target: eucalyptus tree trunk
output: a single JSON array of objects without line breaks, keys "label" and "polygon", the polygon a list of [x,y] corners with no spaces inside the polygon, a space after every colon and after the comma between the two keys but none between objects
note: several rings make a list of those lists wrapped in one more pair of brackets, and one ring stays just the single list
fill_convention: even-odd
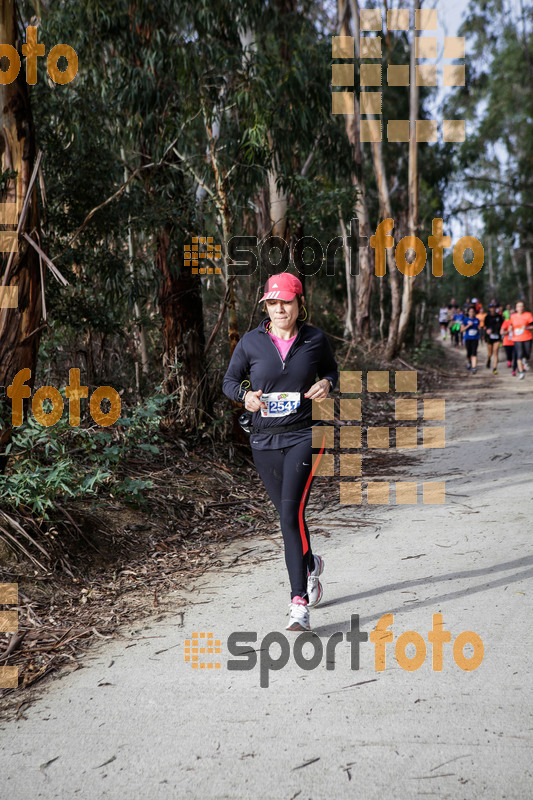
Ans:
[{"label": "eucalyptus tree trunk", "polygon": [[345,274],[347,298],[347,302],[343,335],[345,339],[349,337],[354,340],[355,334],[354,303],[353,299],[355,294],[356,285],[355,284],[355,276],[351,276],[350,263],[350,251],[348,245],[348,235],[340,207],[339,208],[339,218],[343,242],[343,249],[345,269]]},{"label": "eucalyptus tree trunk", "polygon": [[225,167],[220,164],[217,154],[217,140],[214,136],[212,129],[206,120],[205,125],[209,146],[211,163],[213,170],[215,186],[214,200],[220,219],[223,238],[223,243],[222,247],[224,255],[223,270],[226,288],[225,299],[228,315],[228,337],[231,357],[240,338],[239,333],[236,307],[235,284],[235,276],[230,265],[228,250],[228,245],[233,225],[233,219],[229,199],[229,188],[228,173]]},{"label": "eucalyptus tree trunk", "polygon": [[[288,196],[286,192],[278,183],[281,170],[278,154],[274,153],[268,172],[268,188],[270,219],[270,235],[278,236],[286,241],[288,232],[287,219]],[[294,15],[297,10],[297,0],[275,0],[276,12],[276,18],[283,22]],[[281,26],[279,32],[281,58],[287,65],[290,61],[290,52],[288,44],[284,36],[284,31]],[[267,135],[270,149],[274,151],[274,144],[270,130]]]},{"label": "eucalyptus tree trunk", "polygon": [[494,273],[493,268],[492,238],[492,237],[488,237],[488,260],[489,280],[490,294],[492,299],[495,291]]},{"label": "eucalyptus tree trunk", "polygon": [[[398,329],[401,303],[399,275],[396,266],[393,248],[386,248],[386,260],[391,296],[391,312],[389,322],[387,341],[385,351],[385,357],[390,360],[397,356],[398,346]],[[393,218],[389,189],[387,172],[384,160],[382,142],[371,142],[371,147],[375,177],[378,190],[380,205],[380,221],[389,218]],[[390,52],[390,35],[387,28],[386,44]],[[358,0],[353,0],[357,14],[360,10]],[[384,278],[379,278],[381,283]]]},{"label": "eucalyptus tree trunk", "polygon": [[176,399],[176,406],[181,422],[191,430],[203,419],[204,411],[209,410],[209,394],[207,386],[204,355],[205,342],[201,288],[199,277],[191,274],[191,267],[184,267],[182,249],[171,248],[172,228],[167,224],[158,237],[155,264],[161,275],[159,294],[159,306],[163,324],[163,350],[164,388],[167,394],[173,393]]},{"label": "eucalyptus tree trunk", "polygon": [[[408,178],[408,236],[417,236],[419,221],[418,154],[418,145],[416,139],[416,121],[418,117],[419,103],[419,89],[416,84],[415,71],[416,60],[415,55],[415,32],[413,27],[411,40],[410,63],[410,87],[409,128],[410,132],[409,147]],[[405,337],[411,316],[413,301],[413,292],[416,276],[411,277],[404,274],[403,283],[402,304],[398,328],[398,350],[401,346]],[[414,0],[414,16],[421,6],[420,0]]]},{"label": "eucalyptus tree trunk", "polygon": [[[0,290],[3,301],[0,305],[0,387],[8,385],[19,370],[28,368],[32,371],[28,384],[33,388],[41,330],[42,292],[39,257],[35,249],[19,236],[18,251],[11,254],[5,252],[0,254],[0,286],[15,286],[18,290],[18,308],[1,307],[6,305],[6,290]],[[1,203],[15,204],[16,215],[12,220],[16,226],[27,198],[27,210],[19,233],[39,231],[39,213],[36,183],[30,191],[29,186],[35,159],[35,138],[24,65],[18,76],[11,84],[0,84],[0,144],[2,173],[9,170],[16,174],[8,181],[0,199]],[[14,46],[19,52],[14,0],[4,0],[0,5],[0,42]],[[2,410],[2,398],[0,395],[0,472],[5,465],[1,455],[10,438],[9,417],[6,404]],[[2,224],[10,221],[5,210],[0,216]]]},{"label": "eucalyptus tree trunk", "polygon": [[521,279],[518,267],[514,248],[511,246],[509,250],[510,254],[511,263],[515,277],[516,283],[519,293],[520,299],[524,300],[527,304],[528,299]]},{"label": "eucalyptus tree trunk", "polygon": [[[354,113],[344,115],[347,135],[353,150],[354,168],[352,175],[352,181],[357,190],[357,196],[354,206],[355,216],[359,219],[360,235],[370,237],[369,217],[366,201],[366,189],[363,166],[363,158],[360,137],[360,108],[356,93],[354,91]],[[370,331],[370,302],[372,287],[372,261],[369,248],[365,247],[360,249],[359,260],[359,274],[357,278],[356,308],[355,312],[356,322],[356,337],[360,339],[368,336]],[[358,15],[353,20],[353,33],[350,26],[350,16],[354,16],[347,5],[347,0],[338,0],[339,33],[343,36],[354,36],[358,56],[360,28]]]},{"label": "eucalyptus tree trunk", "polygon": [[[135,299],[134,304],[135,323],[133,327],[133,335],[135,342],[134,353],[135,361],[136,383],[137,393],[140,400],[139,354],[143,375],[149,375],[149,367],[146,340],[145,332],[143,327],[140,322],[140,310],[138,301]],[[135,244],[133,231],[131,223],[131,218],[129,215],[128,222],[128,231],[127,235],[129,264],[129,270],[132,280],[134,282],[136,277],[135,270]],[[128,169],[125,165],[124,170],[124,182],[128,181]],[[121,157],[125,164],[125,151],[123,147],[121,149]],[[131,187],[127,186],[126,193],[129,194]]]},{"label": "eucalyptus tree trunk", "polygon": [[[286,216],[287,212],[288,202],[287,194],[283,188],[278,186],[279,170],[279,160],[276,154],[275,154],[268,172],[268,185],[270,220],[270,232],[272,236],[278,236],[284,240],[287,232],[287,220]],[[273,148],[273,143],[271,135],[269,133],[268,138],[271,149]]]},{"label": "eucalyptus tree trunk", "polygon": [[[387,359],[393,359],[398,351],[398,329],[400,313],[400,283],[394,255],[394,248],[386,248],[386,261],[391,293],[391,310],[385,354]],[[393,217],[386,171],[381,142],[372,142],[372,150],[374,169],[380,202],[380,220]],[[382,282],[383,278],[378,278]]]}]

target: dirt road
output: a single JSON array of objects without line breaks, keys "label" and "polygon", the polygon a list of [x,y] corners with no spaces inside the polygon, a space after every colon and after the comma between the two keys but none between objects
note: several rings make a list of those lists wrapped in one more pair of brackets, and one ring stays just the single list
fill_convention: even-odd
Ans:
[{"label": "dirt road", "polygon": [[[32,798],[217,798],[290,800],[449,798],[460,800],[533,797],[531,641],[532,593],[533,372],[519,383],[502,365],[496,378],[482,367],[476,376],[454,381],[446,395],[446,449],[417,450],[416,462],[401,480],[446,481],[445,505],[383,505],[361,508],[338,505],[314,521],[330,533],[314,540],[314,550],[325,557],[325,602],[310,615],[316,637],[297,652],[295,635],[286,632],[288,654],[274,641],[285,630],[288,594],[279,532],[259,541],[251,559],[246,555],[250,542],[234,544],[226,553],[226,566],[202,578],[189,592],[174,598],[175,613],[124,632],[124,639],[105,642],[84,661],[85,667],[50,683],[41,699],[25,711],[25,718],[0,723],[0,763],[4,796],[13,800]],[[391,613],[393,641],[384,645],[385,670],[374,668],[379,642],[361,641],[359,670],[354,668],[352,646],[344,636],[333,651],[332,635],[347,632],[356,613],[362,630],[370,634],[382,616]],[[221,654],[205,655],[206,662],[218,660],[222,668],[193,669],[184,658],[184,645],[194,632],[212,632],[221,643]],[[441,614],[452,641],[443,645],[443,670],[432,669],[433,649],[428,640],[434,614]],[[404,670],[398,638],[405,631],[416,631],[417,655],[427,654],[418,670]],[[480,658],[479,638],[485,647],[481,664],[470,672],[457,666],[462,650],[452,642],[465,630],[478,634],[464,649],[464,658]],[[238,659],[227,650],[231,632],[249,632],[248,654]],[[229,661],[251,667],[248,657],[258,659],[252,669],[229,669]],[[314,669],[304,669],[296,663],[317,655]],[[287,662],[281,670],[273,667],[282,651]],[[412,657],[415,645],[407,646],[406,657]]]}]

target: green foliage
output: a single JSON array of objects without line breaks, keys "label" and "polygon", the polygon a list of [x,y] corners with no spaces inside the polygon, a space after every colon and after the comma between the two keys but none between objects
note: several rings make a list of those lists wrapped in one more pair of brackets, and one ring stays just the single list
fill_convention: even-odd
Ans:
[{"label": "green foliage", "polygon": [[[49,279],[45,290],[49,323],[41,342],[39,378],[46,372],[50,383],[74,365],[86,368],[85,382],[110,384],[132,394],[135,383],[136,326],[141,322],[146,333],[150,370],[140,377],[140,392],[149,392],[161,378],[160,265],[157,257],[163,236],[169,239],[167,255],[171,274],[181,269],[183,245],[196,233],[222,240],[221,209],[230,234],[264,234],[270,221],[263,200],[274,165],[279,187],[287,192],[287,217],[291,236],[315,236],[324,246],[340,233],[339,209],[349,230],[355,201],[354,170],[364,170],[371,227],[380,219],[379,196],[373,172],[370,145],[363,145],[363,164],[355,164],[342,117],[331,114],[331,36],[338,31],[329,5],[302,0],[295,4],[266,0],[180,0],[136,0],[74,0],[68,3],[44,4],[21,0],[21,23],[39,15],[39,39],[49,48],[58,41],[68,42],[79,54],[79,73],[68,86],[52,86],[47,76],[45,59],[38,59],[38,82],[29,89],[38,145],[42,148],[46,203],[42,229],[44,247],[71,284],[66,288]],[[421,230],[429,231],[432,217],[441,215],[451,167],[449,146],[419,147]],[[341,337],[346,291],[342,253],[337,251],[337,276],[307,276],[306,288],[313,320]],[[405,230],[407,201],[407,146],[382,142],[397,233]],[[237,311],[241,334],[253,320],[252,297],[264,274],[236,280]],[[226,291],[222,278],[202,278],[206,330],[213,329]],[[383,121],[405,118],[409,91],[401,87],[384,91]],[[410,38],[400,31],[387,37],[383,63],[408,64]],[[219,373],[229,356],[222,329],[210,352],[208,383]],[[116,440],[108,445],[107,461],[121,458]],[[427,116],[428,90],[422,88],[420,118]],[[386,283],[383,305],[387,321],[391,296]],[[212,421],[214,437],[226,426],[223,419]],[[379,317],[378,292],[373,293],[373,316]],[[133,178],[122,191],[126,176]],[[360,65],[355,64],[355,86]]]},{"label": "green foliage", "polygon": [[25,507],[46,519],[56,505],[76,499],[90,500],[95,498],[101,490],[124,497],[129,502],[143,505],[146,492],[152,485],[150,481],[135,480],[122,476],[122,468],[127,462],[128,457],[140,451],[149,455],[158,455],[161,438],[158,432],[163,412],[168,400],[166,395],[156,394],[121,417],[112,430],[77,427],[71,427],[66,414],[53,426],[43,427],[30,415],[23,425],[14,431],[12,442],[5,449],[9,457],[8,468],[5,475],[0,475],[0,496],[4,505],[16,508]]},{"label": "green foliage", "polygon": [[[533,74],[533,22],[531,1],[511,5],[500,0],[471,0],[467,17],[459,33],[466,36],[472,52],[468,60],[466,85],[456,90],[451,98],[445,113],[467,120],[468,141],[456,149],[455,160],[460,187],[461,207],[472,208],[474,217],[480,217],[484,230],[485,241],[492,238],[495,278],[501,294],[514,302],[517,298],[517,280],[509,258],[509,248],[531,248],[533,244]],[[518,255],[518,275],[524,286],[526,281],[525,260]]]}]

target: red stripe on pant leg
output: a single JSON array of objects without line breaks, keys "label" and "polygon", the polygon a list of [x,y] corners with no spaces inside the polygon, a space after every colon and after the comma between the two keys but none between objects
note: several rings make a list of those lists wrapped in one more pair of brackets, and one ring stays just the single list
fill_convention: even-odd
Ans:
[{"label": "red stripe on pant leg", "polygon": [[303,555],[305,555],[309,549],[305,532],[303,517],[304,507],[311,482],[316,471],[320,460],[325,448],[325,434],[324,434],[321,448],[318,454],[307,481],[302,496],[299,507],[299,528],[301,536],[303,549]]}]

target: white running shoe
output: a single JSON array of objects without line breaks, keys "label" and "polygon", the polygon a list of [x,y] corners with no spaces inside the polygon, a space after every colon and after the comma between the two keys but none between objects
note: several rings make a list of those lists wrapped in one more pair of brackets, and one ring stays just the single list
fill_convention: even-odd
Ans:
[{"label": "white running shoe", "polygon": [[308,606],[307,602],[299,596],[295,596],[289,605],[290,616],[289,623],[286,627],[286,630],[297,631],[310,631],[310,626]]},{"label": "white running shoe", "polygon": [[321,556],[314,555],[314,562],[315,566],[312,572],[308,573],[307,586],[307,593],[309,598],[308,605],[310,607],[316,606],[321,602],[323,595],[323,591],[321,583],[318,578],[322,573],[324,569],[324,561]]},{"label": "white running shoe", "polygon": [[522,380],[525,378],[525,372],[523,371],[519,373],[519,379]]},{"label": "white running shoe", "polygon": [[523,363],[523,367],[525,371],[529,371],[530,368],[528,363],[524,358]]}]

